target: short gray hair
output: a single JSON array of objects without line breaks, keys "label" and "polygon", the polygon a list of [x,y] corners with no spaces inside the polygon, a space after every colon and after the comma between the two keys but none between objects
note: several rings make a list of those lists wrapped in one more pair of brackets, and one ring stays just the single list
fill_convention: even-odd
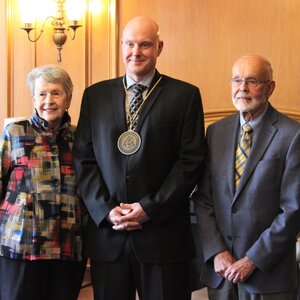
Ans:
[{"label": "short gray hair", "polygon": [[35,82],[37,78],[41,78],[45,80],[46,82],[51,83],[61,83],[63,86],[65,92],[68,99],[72,99],[73,88],[73,84],[71,79],[68,73],[62,68],[56,65],[43,65],[45,66],[38,67],[33,69],[28,73],[26,82],[29,89],[31,93],[32,97],[34,97],[35,89]]}]

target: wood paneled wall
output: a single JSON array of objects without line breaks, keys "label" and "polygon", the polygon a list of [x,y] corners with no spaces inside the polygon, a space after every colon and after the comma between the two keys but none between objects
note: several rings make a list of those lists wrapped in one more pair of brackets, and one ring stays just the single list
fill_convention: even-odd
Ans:
[{"label": "wood paneled wall", "polygon": [[[161,25],[161,37],[164,41],[165,47],[158,61],[160,71],[193,83],[201,88],[207,124],[234,111],[231,101],[230,87],[228,81],[231,76],[232,65],[237,58],[245,54],[254,53],[264,55],[271,61],[274,71],[274,76],[277,86],[271,100],[274,106],[300,120],[300,101],[299,96],[300,88],[298,71],[300,67],[299,51],[300,47],[300,0],[294,0],[285,1],[279,0],[257,0],[245,1],[233,0],[229,1],[215,0],[198,0],[176,1],[167,0],[155,1],[120,1],[120,28],[132,17],[139,14],[152,15]],[[121,74],[124,69],[120,66]]]},{"label": "wood paneled wall", "polygon": [[[20,19],[19,0],[6,0],[0,2],[0,38],[3,44],[0,48],[0,65],[1,69],[0,78],[0,94],[1,98],[0,121],[0,128],[3,128],[3,119],[7,117],[28,116],[32,114],[32,101],[25,82],[27,73],[34,67],[46,64],[57,64],[66,69],[70,75],[74,84],[74,90],[71,108],[69,110],[74,124],[76,124],[78,119],[82,93],[85,87],[94,82],[116,76],[116,21],[115,15],[116,11],[116,0],[98,0],[101,5],[101,10],[97,12],[89,12],[90,0],[86,0],[86,7],[87,11],[80,21],[83,27],[78,29],[74,40],[68,38],[62,50],[62,62],[58,64],[56,46],[52,41],[52,34],[51,21],[49,21],[42,36],[35,44],[28,41],[26,33],[19,28],[23,26]],[[37,20],[37,28],[41,28],[42,22]]]},{"label": "wood paneled wall", "polygon": [[[103,10],[96,13],[87,11],[81,22],[84,26],[78,29],[75,41],[68,39],[62,50],[62,60],[59,64],[69,72],[75,85],[72,105],[70,111],[74,125],[78,119],[82,92],[85,87],[97,81],[121,75],[124,71],[119,44],[120,34],[125,23],[131,18],[137,15],[149,15],[160,23],[161,37],[164,42],[164,49],[158,60],[158,68],[160,72],[192,83],[199,86],[203,99],[206,122],[210,123],[234,111],[231,101],[229,81],[233,62],[243,54],[256,53],[266,56],[272,63],[277,86],[271,100],[274,106],[300,121],[299,78],[300,61],[298,57],[300,50],[300,0],[253,0],[247,1],[233,0],[229,1],[215,0],[188,0],[184,1],[164,0],[99,0]],[[51,36],[51,26],[47,27],[41,39],[34,44],[28,41],[25,32],[18,28],[22,27],[19,10],[19,0],[6,0],[0,2],[0,38],[2,42],[0,49],[0,95],[1,99],[0,118],[0,127],[2,128],[4,118],[14,116],[29,116],[32,112],[32,105],[29,93],[25,85],[26,74],[35,66],[56,62],[56,49]],[[86,0],[86,7],[89,8],[91,0]]]}]

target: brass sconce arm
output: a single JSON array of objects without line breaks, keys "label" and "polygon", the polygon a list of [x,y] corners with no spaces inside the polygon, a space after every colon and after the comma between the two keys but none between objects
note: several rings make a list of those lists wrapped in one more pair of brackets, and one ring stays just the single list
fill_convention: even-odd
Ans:
[{"label": "brass sconce arm", "polygon": [[79,26],[78,21],[70,21],[71,25],[69,25],[67,26],[73,30],[73,35],[71,35],[70,30],[68,30],[70,38],[72,39],[70,40],[74,40],[76,36],[76,30],[80,27],[82,27],[82,25],[80,25]]},{"label": "brass sconce arm", "polygon": [[[56,16],[48,16],[44,21],[41,29],[36,38],[31,37],[31,33],[33,30],[38,31],[33,25],[33,23],[25,23],[25,26],[21,28],[23,30],[27,32],[27,37],[30,42],[35,42],[39,40],[44,31],[45,26],[46,22],[50,19],[52,20],[51,24],[53,27],[53,31],[52,38],[57,48],[58,52],[57,61],[60,62],[62,61],[61,54],[62,47],[66,41],[67,37],[66,30],[68,31],[70,36],[71,40],[74,40],[76,36],[76,30],[83,25],[79,25],[77,20],[68,20],[65,16],[65,9],[64,5],[66,0],[55,0],[57,6],[56,9]],[[70,29],[72,29],[73,34],[70,33]]]},{"label": "brass sconce arm", "polygon": [[41,29],[37,37],[35,38],[31,38],[30,36],[30,32],[34,30],[36,31],[37,29],[34,27],[33,27],[32,23],[25,23],[25,27],[24,27],[19,28],[27,32],[29,42],[36,42],[41,36],[44,30],[45,25],[49,18],[50,19],[55,19],[55,17],[51,16],[50,16],[45,19]]}]

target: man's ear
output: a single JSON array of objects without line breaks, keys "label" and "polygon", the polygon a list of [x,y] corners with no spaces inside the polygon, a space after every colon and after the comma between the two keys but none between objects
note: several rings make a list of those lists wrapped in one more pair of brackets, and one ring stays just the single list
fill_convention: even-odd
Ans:
[{"label": "man's ear", "polygon": [[158,55],[156,56],[159,56],[163,49],[163,44],[164,46],[163,41],[159,41],[158,50]]},{"label": "man's ear", "polygon": [[267,93],[268,98],[271,96],[274,90],[276,85],[275,82],[276,81],[271,81],[269,85],[268,94]]}]

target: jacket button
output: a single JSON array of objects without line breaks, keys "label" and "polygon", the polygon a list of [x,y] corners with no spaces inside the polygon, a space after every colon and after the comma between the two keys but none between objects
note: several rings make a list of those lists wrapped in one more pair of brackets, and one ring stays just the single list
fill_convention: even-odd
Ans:
[{"label": "jacket button", "polygon": [[232,236],[231,235],[227,235],[227,239],[231,241],[232,240]]},{"label": "jacket button", "polygon": [[60,181],[59,183],[59,179],[53,179],[53,185],[57,187],[58,185],[59,187]]},{"label": "jacket button", "polygon": [[53,155],[57,155],[58,153],[58,148],[57,147],[53,147],[51,150],[51,151]]}]

